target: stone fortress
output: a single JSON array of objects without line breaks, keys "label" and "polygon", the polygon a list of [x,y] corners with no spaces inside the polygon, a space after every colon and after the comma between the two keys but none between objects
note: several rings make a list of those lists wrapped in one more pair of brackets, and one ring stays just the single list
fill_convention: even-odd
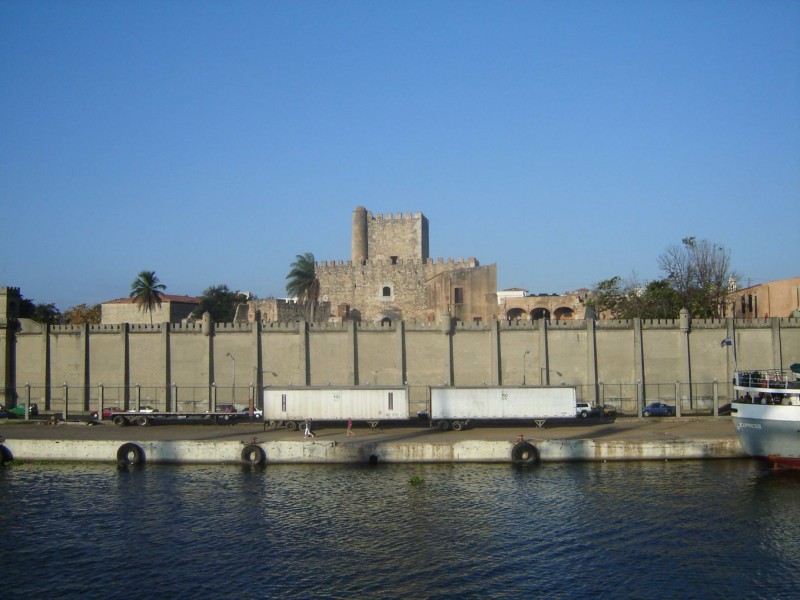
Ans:
[{"label": "stone fortress", "polygon": [[[362,206],[357,206],[352,215],[352,260],[325,261],[316,263],[316,274],[320,284],[319,307],[314,321],[340,323],[348,321],[390,324],[399,320],[420,323],[436,323],[446,316],[458,323],[478,323],[501,319],[519,321],[553,317],[562,320],[584,317],[584,295],[576,294],[530,296],[525,293],[497,294],[497,265],[481,266],[477,258],[433,259],[429,257],[429,221],[422,213],[373,214]],[[291,301],[270,299],[266,301],[254,301],[248,304],[247,321],[254,321],[258,310],[265,321],[291,321],[302,315]]]}]

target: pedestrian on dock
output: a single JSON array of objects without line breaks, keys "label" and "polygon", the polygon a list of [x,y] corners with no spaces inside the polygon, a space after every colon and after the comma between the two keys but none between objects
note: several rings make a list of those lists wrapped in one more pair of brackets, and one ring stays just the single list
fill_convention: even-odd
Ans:
[{"label": "pedestrian on dock", "polygon": [[355,435],[352,431],[352,427],[353,423],[352,418],[348,418],[347,422],[346,431],[346,437],[356,436]]},{"label": "pedestrian on dock", "polygon": [[307,419],[305,423],[304,432],[304,438],[309,438],[307,437],[315,438],[315,434],[313,432],[311,428],[311,423],[312,419]]},{"label": "pedestrian on dock", "polygon": [[515,443],[516,444],[520,444],[525,442],[524,436],[521,432],[517,437]]}]

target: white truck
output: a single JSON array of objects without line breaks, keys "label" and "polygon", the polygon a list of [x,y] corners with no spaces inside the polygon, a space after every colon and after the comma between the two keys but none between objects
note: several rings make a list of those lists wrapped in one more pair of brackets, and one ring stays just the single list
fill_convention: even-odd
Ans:
[{"label": "white truck", "polygon": [[567,386],[549,387],[526,387],[479,387],[475,388],[453,387],[439,387],[431,388],[431,424],[444,431],[451,429],[458,431],[468,426],[471,421],[529,421],[542,428],[547,420],[558,419],[575,419],[577,415],[577,395],[576,388]]},{"label": "white truck", "polygon": [[291,431],[299,429],[307,419],[323,422],[352,420],[366,422],[375,429],[381,421],[404,420],[409,419],[408,391],[405,387],[399,386],[390,388],[379,388],[363,387],[353,388],[303,387],[269,388],[264,391],[264,416],[265,426],[277,427],[284,426]]}]

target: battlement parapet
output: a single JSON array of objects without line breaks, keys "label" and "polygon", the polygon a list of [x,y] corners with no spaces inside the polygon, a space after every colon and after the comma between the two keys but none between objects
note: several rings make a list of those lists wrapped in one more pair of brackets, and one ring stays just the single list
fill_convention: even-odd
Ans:
[{"label": "battlement parapet", "polygon": [[299,332],[301,325],[305,321],[262,321],[262,332],[270,331],[277,332]]},{"label": "battlement parapet", "polygon": [[248,322],[225,322],[223,323],[215,323],[214,325],[215,331],[223,332],[240,331],[251,331],[251,324]]},{"label": "battlement parapet", "polygon": [[160,323],[158,324],[132,323],[128,323],[129,331],[153,333],[154,332],[160,332],[162,328]]},{"label": "battlement parapet", "polygon": [[119,333],[122,329],[122,324],[116,323],[114,324],[91,324],[87,327],[91,333]]},{"label": "battlement parapet", "polygon": [[202,331],[202,321],[185,321],[187,322],[175,323],[171,324],[170,329],[174,332],[198,332]]},{"label": "battlement parapet", "polygon": [[50,325],[50,331],[54,333],[63,333],[67,334],[72,333],[80,333],[82,330],[82,325],[63,324],[61,325]]},{"label": "battlement parapet", "polygon": [[421,212],[409,213],[411,212],[401,213],[378,213],[374,215],[368,211],[367,214],[368,218],[377,221],[395,221],[399,220],[403,221],[420,220],[424,217]]},{"label": "battlement parapet", "polygon": [[315,263],[316,271],[324,273],[345,273],[366,268],[401,268],[411,266],[445,266],[449,269],[458,268],[472,268],[480,266],[479,261],[473,257],[465,259],[461,257],[455,258],[445,258],[434,259],[430,258],[425,260],[418,258],[399,258],[393,261],[381,259],[367,259],[361,264],[354,264],[352,260],[341,260],[319,261]]},{"label": "battlement parapet", "polygon": [[397,329],[397,322],[393,321],[388,323],[383,321],[377,322],[364,321],[356,323],[356,329],[363,331],[370,331],[379,332],[392,331]]},{"label": "battlement parapet", "polygon": [[318,322],[316,323],[309,323],[309,330],[317,331],[330,332],[341,332],[346,330],[346,324],[337,322]]},{"label": "battlement parapet", "polygon": [[643,319],[641,322],[643,328],[648,329],[673,329],[679,326],[679,320],[671,318],[667,319]]}]

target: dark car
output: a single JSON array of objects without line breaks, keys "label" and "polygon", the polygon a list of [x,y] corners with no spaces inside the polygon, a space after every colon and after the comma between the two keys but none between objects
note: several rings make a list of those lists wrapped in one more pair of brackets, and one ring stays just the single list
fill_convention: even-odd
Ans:
[{"label": "dark car", "polygon": [[661,402],[652,402],[643,408],[642,413],[643,417],[656,416],[675,416],[676,412],[676,408]]},{"label": "dark car", "polygon": [[[253,415],[255,418],[259,418],[259,419],[263,417],[263,412],[262,410],[258,408],[254,408],[253,411]],[[241,409],[241,413],[249,416],[250,408],[248,407]]]}]

